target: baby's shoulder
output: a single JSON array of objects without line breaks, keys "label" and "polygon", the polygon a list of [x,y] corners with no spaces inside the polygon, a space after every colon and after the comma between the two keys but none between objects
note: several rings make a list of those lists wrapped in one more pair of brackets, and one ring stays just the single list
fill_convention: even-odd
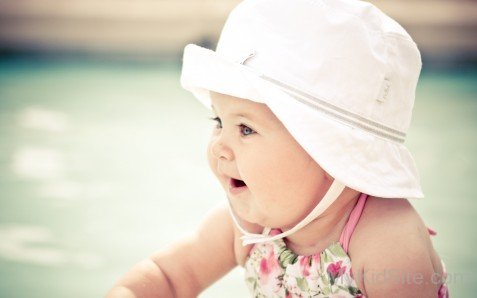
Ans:
[{"label": "baby's shoulder", "polygon": [[[371,272],[378,274],[385,274],[390,273],[400,275],[410,273],[422,274],[424,278],[442,270],[439,258],[433,248],[427,228],[420,216],[407,199],[389,199],[369,197],[352,237],[349,248],[349,254],[353,263],[353,269],[364,274]],[[363,286],[364,279],[358,282]]]},{"label": "baby's shoulder", "polygon": [[360,255],[384,253],[388,255],[406,250],[413,251],[419,249],[428,249],[430,242],[428,231],[422,219],[407,199],[389,199],[369,197],[353,235],[350,245],[350,251],[354,251]]}]

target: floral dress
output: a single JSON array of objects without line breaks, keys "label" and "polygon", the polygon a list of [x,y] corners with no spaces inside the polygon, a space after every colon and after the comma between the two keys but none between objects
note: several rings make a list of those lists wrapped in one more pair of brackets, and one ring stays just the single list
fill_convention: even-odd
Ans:
[{"label": "floral dress", "polygon": [[350,259],[342,247],[338,242],[331,245],[320,253],[310,256],[299,256],[287,248],[283,240],[279,239],[271,243],[259,244],[254,246],[245,265],[246,271],[246,283],[253,297],[363,297],[353,278]]},{"label": "floral dress", "polygon": [[[280,297],[341,297],[364,297],[354,280],[351,264],[351,260],[347,253],[351,236],[362,212],[367,196],[363,193],[352,211],[342,232],[339,242],[335,242],[319,253],[308,256],[298,255],[286,247],[286,243],[282,238],[271,242],[255,244],[251,250],[244,266],[246,283],[253,297],[265,297],[269,298]],[[449,297],[445,282],[439,290],[436,297]],[[279,234],[280,230],[275,229],[268,232],[272,235]],[[436,234],[431,229],[431,235]]]}]

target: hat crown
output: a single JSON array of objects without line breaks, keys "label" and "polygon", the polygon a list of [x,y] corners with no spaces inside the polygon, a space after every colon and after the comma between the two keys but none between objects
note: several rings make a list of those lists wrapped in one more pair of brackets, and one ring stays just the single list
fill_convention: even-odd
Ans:
[{"label": "hat crown", "polygon": [[266,76],[287,84],[335,106],[386,127],[404,134],[409,128],[415,96],[415,90],[422,64],[419,50],[405,29],[370,3],[356,0],[244,0],[232,11],[223,29],[217,48],[217,53],[228,60],[245,64],[254,70]]}]

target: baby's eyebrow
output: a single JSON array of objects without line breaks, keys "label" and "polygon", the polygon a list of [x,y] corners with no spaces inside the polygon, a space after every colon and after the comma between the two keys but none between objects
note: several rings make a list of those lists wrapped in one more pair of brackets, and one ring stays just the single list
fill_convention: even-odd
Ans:
[{"label": "baby's eyebrow", "polygon": [[242,113],[238,112],[239,113],[231,113],[230,116],[234,117],[238,117],[245,118],[256,124],[260,124],[260,120],[255,116],[254,116],[251,114],[246,113]]},{"label": "baby's eyebrow", "polygon": [[[233,113],[229,114],[232,116],[236,116],[246,118],[252,120],[250,121],[258,122],[258,121],[254,115],[248,113],[242,112],[235,112],[237,113]],[[212,108],[215,114],[217,115],[217,114],[213,105],[211,105]]]},{"label": "baby's eyebrow", "polygon": [[247,118],[253,121],[255,120],[255,117],[249,114],[245,113],[234,113],[230,114],[233,116],[244,117],[242,118]]}]

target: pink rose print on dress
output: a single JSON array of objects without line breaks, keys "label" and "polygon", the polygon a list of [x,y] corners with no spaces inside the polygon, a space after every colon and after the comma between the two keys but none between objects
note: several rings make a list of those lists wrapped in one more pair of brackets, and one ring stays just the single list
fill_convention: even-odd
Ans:
[{"label": "pink rose print on dress", "polygon": [[320,264],[320,254],[316,254],[312,256],[313,262],[317,264]]},{"label": "pink rose print on dress", "polygon": [[301,272],[304,277],[308,277],[310,274],[310,266],[311,268],[310,261],[310,257],[308,256],[302,256],[304,257],[299,257],[299,263]]},{"label": "pink rose print on dress", "polygon": [[273,247],[269,247],[268,251],[268,255],[267,255],[260,260],[259,277],[259,281],[262,289],[267,289],[274,293],[278,292],[280,290],[281,286],[280,276],[283,275],[282,269],[279,264],[278,259],[275,254]]},{"label": "pink rose print on dress", "polygon": [[336,279],[343,275],[346,271],[346,266],[341,266],[342,262],[343,261],[337,261],[339,262],[332,263],[328,265],[327,270],[328,273],[330,278],[331,284],[334,284]]}]

